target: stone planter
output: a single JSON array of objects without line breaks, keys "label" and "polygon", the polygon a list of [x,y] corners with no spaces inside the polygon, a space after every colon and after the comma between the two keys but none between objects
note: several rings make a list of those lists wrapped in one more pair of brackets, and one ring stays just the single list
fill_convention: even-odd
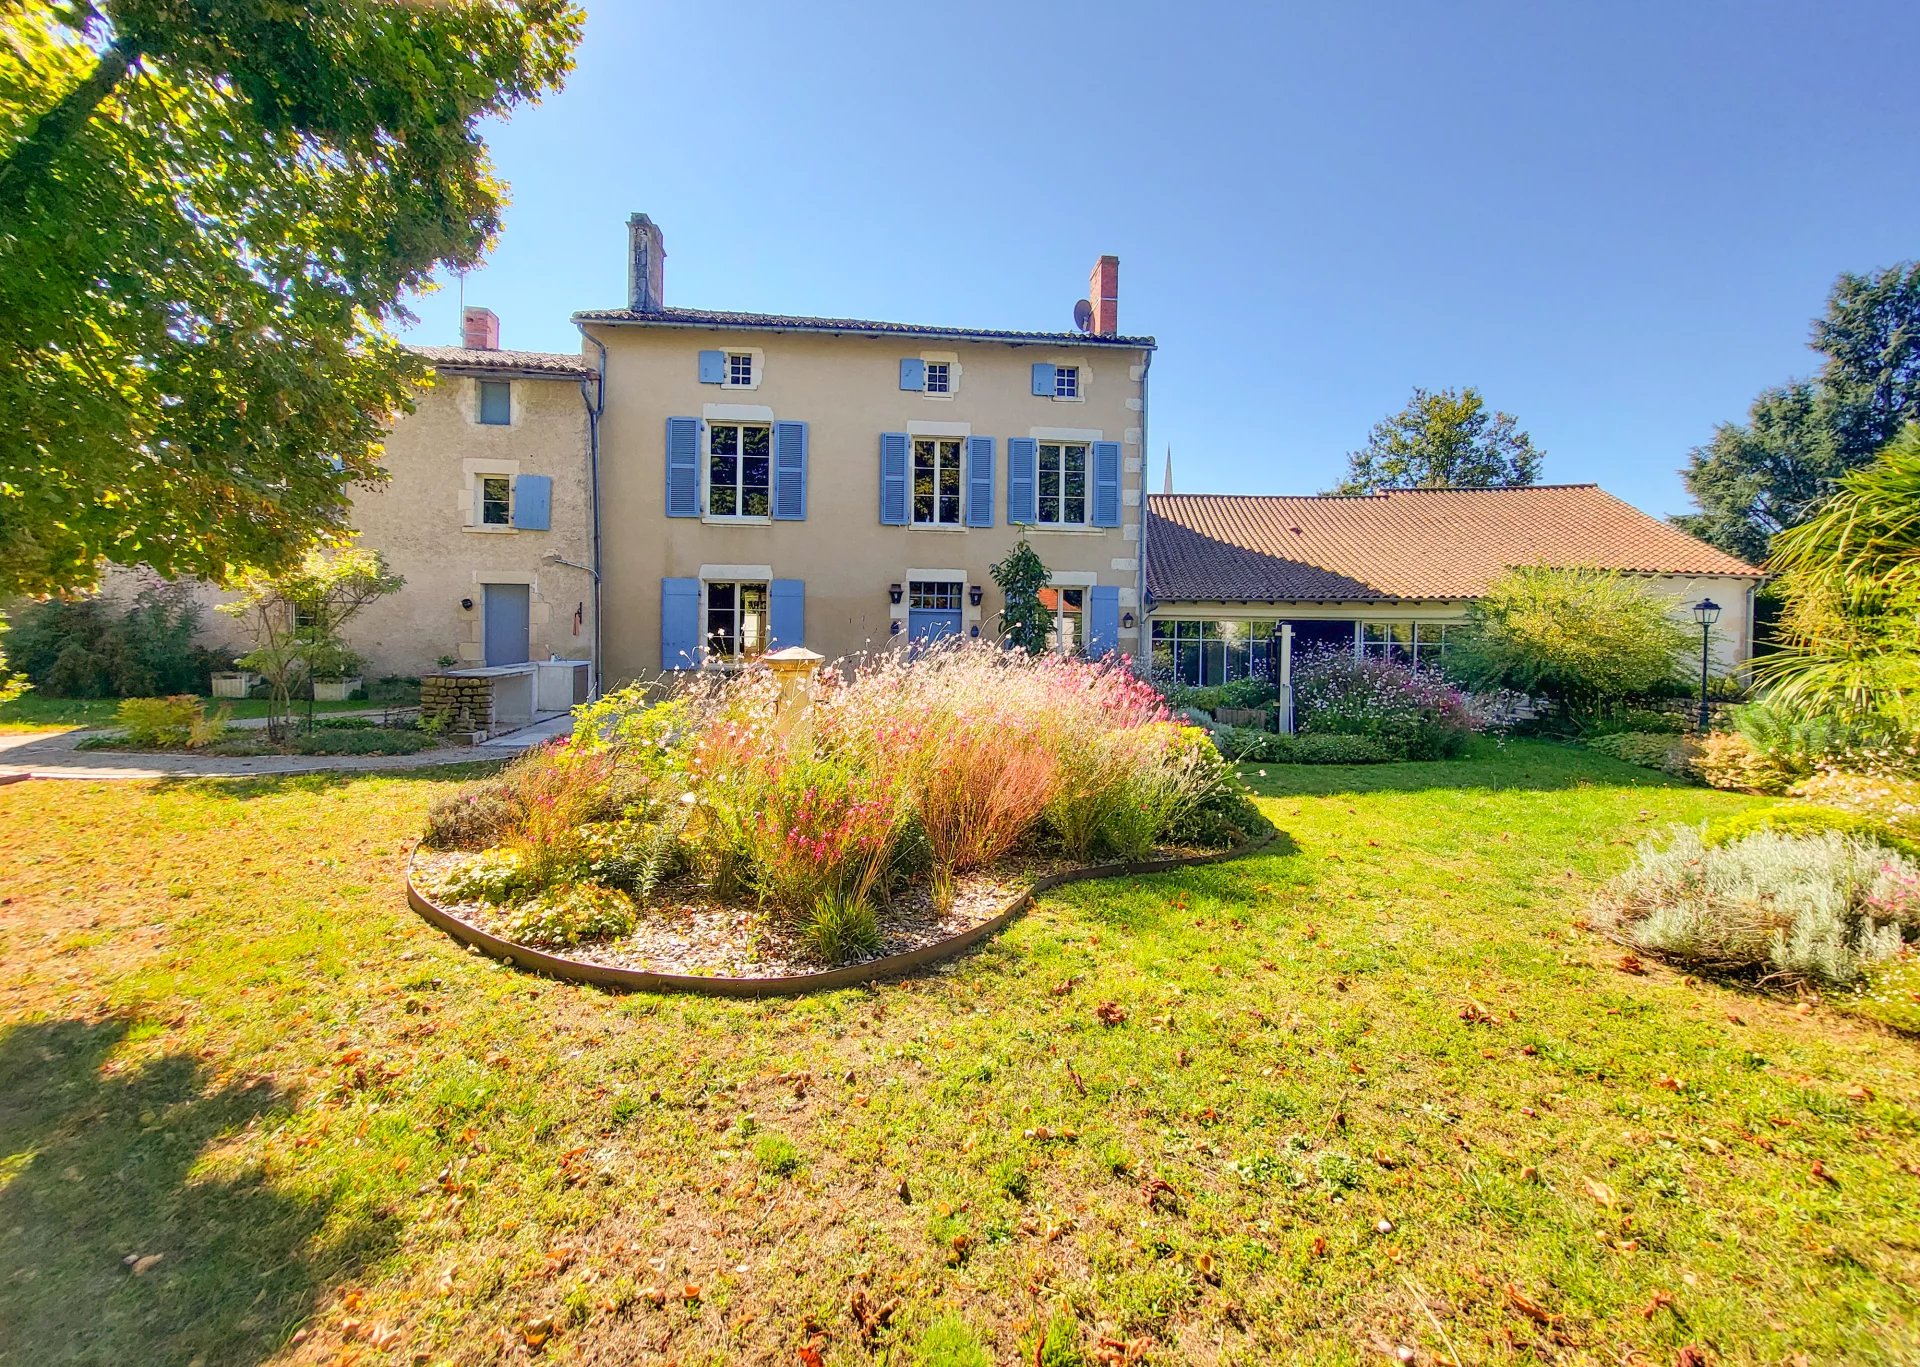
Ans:
[{"label": "stone planter", "polygon": [[250,672],[242,671],[218,671],[211,674],[211,692],[215,698],[244,699],[248,696],[257,676]]},{"label": "stone planter", "polygon": [[314,701],[340,702],[348,700],[351,694],[361,689],[364,685],[363,677],[356,676],[351,678],[333,679],[315,679],[312,686]]}]

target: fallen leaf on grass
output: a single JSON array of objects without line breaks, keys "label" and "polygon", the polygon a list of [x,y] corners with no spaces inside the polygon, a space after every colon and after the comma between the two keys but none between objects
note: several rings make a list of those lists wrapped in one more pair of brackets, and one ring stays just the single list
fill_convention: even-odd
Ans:
[{"label": "fallen leaf on grass", "polygon": [[1622,955],[1616,964],[1617,970],[1628,974],[1639,975],[1644,974],[1646,970],[1644,962],[1636,955],[1630,952]]},{"label": "fallen leaf on grass", "polygon": [[1118,1025],[1126,1020],[1126,1012],[1114,1002],[1106,1001],[1099,1004],[1096,1009],[1095,1014],[1102,1024],[1110,1028]]},{"label": "fallen leaf on grass", "polygon": [[1810,1175],[1817,1180],[1836,1187],[1839,1185],[1837,1178],[1826,1169],[1821,1161],[1816,1159],[1811,1163]]},{"label": "fallen leaf on grass", "polygon": [[1604,1206],[1610,1208],[1614,1206],[1617,1198],[1613,1189],[1604,1183],[1592,1178],[1583,1179],[1585,1190],[1595,1201]]},{"label": "fallen leaf on grass", "polygon": [[881,1305],[870,1299],[864,1289],[856,1289],[851,1299],[849,1308],[863,1339],[870,1343],[877,1334],[887,1327],[898,1306],[898,1300],[890,1300]]},{"label": "fallen leaf on grass", "polygon": [[1640,1313],[1644,1319],[1652,1320],[1661,1308],[1671,1307],[1674,1303],[1674,1297],[1671,1292],[1664,1290],[1658,1290],[1647,1305],[1643,1307]]},{"label": "fallen leaf on grass", "polygon": [[1864,1104],[1874,1099],[1874,1091],[1862,1084],[1856,1084],[1847,1090],[1846,1096],[1849,1100],[1857,1104]]},{"label": "fallen leaf on grass", "polygon": [[1516,1311],[1541,1325],[1551,1327],[1558,1323],[1558,1318],[1539,1304],[1526,1296],[1515,1283],[1508,1282],[1504,1288],[1504,1294],[1509,1305]]},{"label": "fallen leaf on grass", "polygon": [[824,1367],[824,1360],[819,1346],[825,1342],[824,1336],[817,1336],[797,1349],[797,1359],[802,1367]]},{"label": "fallen leaf on grass", "polygon": [[543,1347],[552,1337],[554,1329],[551,1319],[543,1317],[524,1321],[520,1328],[520,1332],[523,1342],[531,1349],[537,1350]]},{"label": "fallen leaf on grass", "polygon": [[1704,1348],[1690,1344],[1681,1349],[1675,1360],[1675,1367],[1709,1367],[1711,1360]]}]

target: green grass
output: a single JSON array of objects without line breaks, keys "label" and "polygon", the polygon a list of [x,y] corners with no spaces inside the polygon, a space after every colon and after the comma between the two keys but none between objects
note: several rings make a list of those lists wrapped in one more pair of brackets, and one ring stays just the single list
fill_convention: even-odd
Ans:
[{"label": "green grass", "polygon": [[[37,691],[30,691],[17,698],[0,704],[0,733],[112,726],[120,699],[76,699],[45,696]],[[235,720],[265,717],[268,708],[265,699],[219,699],[208,697],[203,700],[210,711],[226,705]],[[378,709],[382,705],[364,702],[316,702],[312,705],[317,713]],[[307,705],[304,701],[295,706],[303,714]]]},{"label": "green grass", "polygon": [[408,845],[451,772],[138,784],[25,783],[0,797],[0,1361],[75,1362],[423,1361],[523,1361],[529,1333],[555,1362],[790,1362],[812,1340],[828,1362],[1096,1362],[1101,1340],[1135,1344],[1154,1363],[1376,1362],[1401,1345],[1470,1362],[1672,1362],[1691,1343],[1719,1362],[1912,1362],[1919,1353],[1920,1044],[1843,1015],[1650,967],[1634,975],[1579,920],[1592,891],[1647,831],[1739,810],[1746,802],[1568,748],[1519,743],[1454,763],[1248,770],[1286,838],[1255,858],[1176,874],[1065,887],[972,954],[908,981],[783,1001],[613,994],[542,980],[460,951],[408,912],[398,891]]}]

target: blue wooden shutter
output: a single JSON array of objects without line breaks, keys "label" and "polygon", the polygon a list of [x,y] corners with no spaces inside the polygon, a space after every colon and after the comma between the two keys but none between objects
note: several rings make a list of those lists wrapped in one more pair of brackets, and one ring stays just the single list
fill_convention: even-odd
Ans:
[{"label": "blue wooden shutter", "polygon": [[774,455],[772,516],[779,520],[804,520],[807,514],[808,423],[783,420],[774,424],[773,437]]},{"label": "blue wooden shutter", "polygon": [[926,378],[926,365],[923,359],[916,358],[902,358],[899,363],[899,388],[903,391],[924,391]]},{"label": "blue wooden shutter", "polygon": [[520,475],[513,482],[513,525],[519,529],[549,530],[552,481],[550,477],[539,475]]},{"label": "blue wooden shutter", "polygon": [[880,437],[880,522],[887,525],[907,525],[910,519],[908,464],[909,443],[907,433],[882,433]]},{"label": "blue wooden shutter", "polygon": [[1087,643],[1086,652],[1089,658],[1097,659],[1118,649],[1119,615],[1119,587],[1095,585],[1091,587],[1088,594]]},{"label": "blue wooden shutter", "polygon": [[483,381],[478,382],[480,404],[479,421],[486,425],[511,425],[511,386],[509,381]]},{"label": "blue wooden shutter", "polygon": [[717,350],[701,350],[698,355],[698,377],[700,383],[720,385],[725,384],[727,365],[725,353]]},{"label": "blue wooden shutter", "polygon": [[1037,522],[1036,488],[1037,480],[1037,440],[1030,438],[1008,438],[1008,461],[1007,519],[1010,523],[1031,524]]},{"label": "blue wooden shutter", "polygon": [[700,626],[700,583],[695,578],[663,578],[661,582],[661,665],[663,670],[694,668],[699,664]]},{"label": "blue wooden shutter", "polygon": [[1056,368],[1052,363],[1038,362],[1032,364],[1032,395],[1052,398],[1055,394],[1056,376]]},{"label": "blue wooden shutter", "polygon": [[995,460],[994,439],[990,437],[974,436],[967,439],[967,506],[966,525],[973,527],[990,527],[994,525],[994,464]]},{"label": "blue wooden shutter", "polygon": [[1092,444],[1093,470],[1093,492],[1091,525],[1100,527],[1116,527],[1121,525],[1121,448],[1119,443],[1100,441]]},{"label": "blue wooden shutter", "polygon": [[695,517],[700,515],[698,456],[699,441],[698,432],[699,420],[691,417],[667,418],[666,457],[666,513],[670,516]]},{"label": "blue wooden shutter", "polygon": [[795,579],[774,579],[769,586],[769,648],[776,649],[802,645],[804,641],[804,616],[805,588],[804,581]]}]

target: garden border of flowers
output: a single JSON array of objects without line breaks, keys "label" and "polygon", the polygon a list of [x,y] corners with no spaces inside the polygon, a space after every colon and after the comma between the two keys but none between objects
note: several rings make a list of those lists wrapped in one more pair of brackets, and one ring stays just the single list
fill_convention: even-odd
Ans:
[{"label": "garden border of flowers", "polygon": [[726,977],[660,972],[587,962],[544,951],[494,935],[448,911],[421,892],[414,878],[414,855],[410,853],[406,877],[407,900],[415,913],[459,943],[489,956],[556,979],[629,990],[687,990],[717,996],[744,998],[791,995],[848,987],[904,975],[953,956],[1003,928],[1031,905],[1036,895],[1065,884],[1104,878],[1145,875],[1225,862],[1252,854],[1280,839],[1282,831],[1272,827],[1260,837],[1223,851],[1080,867],[1038,876],[989,919],[942,941],[857,964],[810,973],[762,977]]}]

